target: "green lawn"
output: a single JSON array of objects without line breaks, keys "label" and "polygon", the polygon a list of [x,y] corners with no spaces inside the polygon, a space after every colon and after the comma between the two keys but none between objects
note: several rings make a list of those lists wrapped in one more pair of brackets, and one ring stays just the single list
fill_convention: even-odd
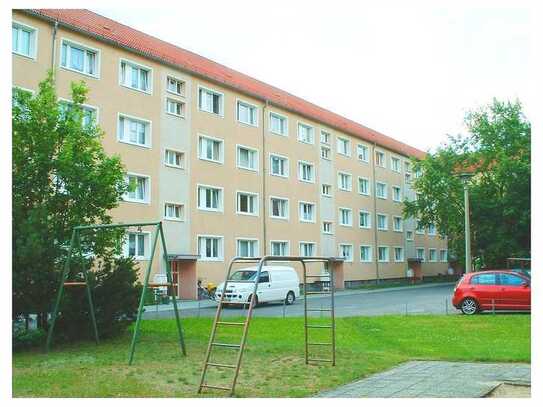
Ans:
[{"label": "green lawn", "polygon": [[[308,367],[304,363],[303,318],[254,318],[251,324],[247,346],[235,394],[242,397],[300,397],[314,394],[391,367],[404,361],[417,359],[469,361],[530,362],[530,315],[480,315],[472,316],[451,315],[447,316],[393,316],[337,318],[337,367],[326,364]],[[48,355],[38,352],[16,353],[13,357],[13,397],[195,397],[212,321],[208,318],[192,318],[183,320],[188,353],[186,359],[181,356],[176,340],[175,320],[144,321],[133,365],[128,367],[127,361],[130,333],[118,339],[107,341],[99,345],[88,343],[58,347]],[[231,377],[231,370],[225,371],[210,367],[217,373],[210,377],[210,383],[226,385]],[[232,334],[223,334],[218,341],[234,341]],[[227,394],[207,391],[203,396]],[[238,328],[226,327],[222,331],[234,332]],[[229,355],[219,350],[218,355],[233,357],[234,351]],[[214,360],[227,362],[225,357]],[[325,338],[313,338],[321,342]]]}]

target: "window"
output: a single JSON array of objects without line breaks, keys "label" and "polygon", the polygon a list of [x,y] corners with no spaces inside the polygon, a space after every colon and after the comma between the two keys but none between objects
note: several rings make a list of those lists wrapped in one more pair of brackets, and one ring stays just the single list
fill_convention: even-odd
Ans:
[{"label": "window", "polygon": [[428,251],[428,257],[430,262],[437,262],[437,250],[433,248],[430,248]]},{"label": "window", "polygon": [[169,76],[167,78],[167,92],[172,93],[179,96],[184,96],[185,92],[185,82],[174,78]]},{"label": "window", "polygon": [[365,263],[372,262],[372,247],[367,245],[361,245],[360,248],[360,261]]},{"label": "window", "polygon": [[369,163],[369,149],[367,146],[360,144],[358,144],[357,147],[357,156],[359,160],[367,163],[368,161]]},{"label": "window", "polygon": [[370,194],[369,187],[369,179],[361,177],[358,177],[358,190],[359,194],[365,195],[369,195]]},{"label": "window", "polygon": [[381,167],[386,168],[385,153],[380,151],[375,151],[375,165]]},{"label": "window", "polygon": [[351,153],[351,151],[350,140],[344,138],[338,137],[337,138],[337,152],[342,155],[350,157]]},{"label": "window", "polygon": [[402,232],[403,230],[403,222],[401,217],[395,216],[393,218],[393,230],[396,232]]},{"label": "window", "polygon": [[404,168],[406,173],[410,173],[411,171],[411,163],[408,161],[404,161]]},{"label": "window", "polygon": [[445,249],[441,249],[440,252],[440,261],[443,262],[448,262],[448,251]]},{"label": "window", "polygon": [[223,205],[223,192],[222,188],[208,186],[198,185],[198,207],[200,210],[215,211],[222,211]]},{"label": "window", "polygon": [[433,236],[437,235],[436,234],[436,226],[433,224],[429,224],[428,227],[428,235]]},{"label": "window", "polygon": [[258,216],[258,194],[245,192],[237,192],[237,214],[253,215]]},{"label": "window", "polygon": [[200,256],[199,260],[206,261],[218,261],[222,260],[223,244],[223,238],[215,236],[198,236],[198,252]]},{"label": "window", "polygon": [[378,214],[377,217],[377,229],[383,231],[389,230],[388,229],[388,216],[383,214]]},{"label": "window", "polygon": [[351,262],[353,261],[353,245],[351,244],[340,244],[339,247],[339,257],[343,257],[344,261]]},{"label": "window", "polygon": [[184,168],[184,153],[172,150],[166,149],[165,152],[165,157],[164,161],[165,165],[172,167],[180,168]]},{"label": "window", "polygon": [[397,172],[401,172],[401,161],[399,158],[395,157],[391,157],[391,167],[392,171]]},{"label": "window", "polygon": [[342,172],[338,172],[338,187],[340,190],[347,191],[352,191],[352,177],[350,174]]},{"label": "window", "polygon": [[311,126],[300,123],[298,123],[298,140],[304,143],[313,144],[314,144],[314,130]]},{"label": "window", "polygon": [[166,101],[166,112],[169,114],[174,115],[180,117],[184,117],[185,115],[185,103],[180,101],[169,98],[167,98]]},{"label": "window", "polygon": [[97,77],[99,76],[99,53],[97,50],[66,40],[62,40],[61,51],[61,66],[64,68],[92,76]]},{"label": "window", "polygon": [[416,179],[421,177],[423,173],[422,169],[420,167],[415,169],[415,177]]},{"label": "window", "polygon": [[237,164],[238,168],[250,170],[254,171],[258,171],[258,150],[253,149],[246,147],[237,145]]},{"label": "window", "polygon": [[500,285],[511,286],[521,286],[528,283],[528,281],[518,276],[512,274],[500,273],[499,276]]},{"label": "window", "polygon": [[331,197],[332,195],[332,186],[328,184],[322,184],[322,195],[327,197]]},{"label": "window", "polygon": [[416,234],[424,234],[425,232],[424,226],[422,226],[421,222],[417,220],[416,227]]},{"label": "window", "polygon": [[321,143],[329,145],[331,141],[331,135],[329,132],[322,130],[321,129],[320,138]]},{"label": "window", "polygon": [[279,135],[284,136],[288,136],[288,126],[287,117],[283,116],[276,113],[270,112],[270,132]]},{"label": "window", "polygon": [[403,262],[404,260],[404,251],[403,247],[395,247],[394,250],[394,261],[397,262]]},{"label": "window", "polygon": [[387,197],[387,184],[382,182],[376,182],[376,189],[375,193],[378,198],[382,199],[386,199]]},{"label": "window", "polygon": [[364,210],[360,210],[359,213],[359,227],[362,228],[367,229],[371,228],[371,217],[369,212]]},{"label": "window", "polygon": [[402,198],[401,193],[401,188],[398,186],[394,186],[392,187],[393,197],[393,201],[397,202],[401,202]]},{"label": "window", "polygon": [[284,198],[272,197],[270,199],[271,206],[270,204],[271,212],[270,216],[273,218],[286,219],[290,218],[289,217],[288,209],[288,199]]},{"label": "window", "polygon": [[127,257],[133,257],[138,260],[144,260],[147,256],[147,251],[148,233],[127,233],[127,238],[125,242],[124,252]]},{"label": "window", "polygon": [[223,94],[212,90],[207,88],[199,87],[198,92],[198,105],[200,110],[206,112],[223,116],[223,102],[224,98]]},{"label": "window", "polygon": [[326,221],[321,225],[323,225],[323,229],[322,229],[324,234],[333,234],[332,227],[332,222]]},{"label": "window", "polygon": [[223,163],[223,141],[219,139],[214,138],[207,136],[199,136],[199,158],[203,160],[211,161],[219,163]]},{"label": "window", "polygon": [[352,210],[348,208],[339,208],[339,218],[340,222],[339,222],[341,226],[352,226]]},{"label": "window", "polygon": [[149,93],[151,92],[152,86],[151,82],[152,76],[152,70],[136,63],[125,60],[121,60],[120,67],[120,85],[133,89]]},{"label": "window", "polygon": [[388,262],[389,260],[389,247],[387,246],[379,246],[378,249],[378,261],[381,262]]},{"label": "window", "polygon": [[184,220],[184,205],[180,204],[169,203],[165,203],[164,210],[164,218],[170,220]]},{"label": "window", "polygon": [[314,167],[311,163],[300,161],[298,162],[299,176],[299,181],[314,183],[315,181]]},{"label": "window", "polygon": [[151,122],[141,119],[121,114],[118,115],[118,140],[121,142],[146,147],[151,147]]},{"label": "window", "polygon": [[272,154],[270,157],[270,174],[272,175],[284,177],[288,177],[289,173],[288,158]]},{"label": "window", "polygon": [[237,119],[239,122],[253,126],[258,126],[257,107],[251,104],[237,100]]},{"label": "window", "polygon": [[426,261],[425,260],[425,249],[423,248],[416,248],[416,253],[417,259],[418,259],[422,262]]},{"label": "window", "polygon": [[330,148],[325,146],[321,146],[321,158],[328,160],[332,159],[331,158],[331,152]]},{"label": "window", "polygon": [[411,174],[409,173],[405,173],[405,183],[407,184],[411,184]]},{"label": "window", "polygon": [[35,28],[16,22],[12,22],[12,52],[20,55],[32,58],[36,58],[36,47],[37,31]]},{"label": "window", "polygon": [[237,239],[237,256],[244,257],[258,257],[258,240],[252,239]]},{"label": "window", "polygon": [[270,242],[271,248],[271,255],[274,256],[288,256],[289,254],[289,242],[287,241],[272,241]]},{"label": "window", "polygon": [[307,242],[300,242],[299,246],[300,256],[308,257],[315,256],[316,252],[316,245],[315,243]]},{"label": "window", "polygon": [[490,273],[488,274],[480,274],[472,277],[470,281],[470,284],[475,285],[496,285],[497,283],[496,274]]},{"label": "window", "polygon": [[[89,127],[95,124],[97,120],[98,113],[97,108],[87,105],[80,105],[81,111],[81,121],[84,127]],[[73,107],[73,102],[66,100],[59,100],[59,108],[61,117],[64,118],[68,111],[72,111]]]},{"label": "window", "polygon": [[413,236],[413,231],[409,231],[411,230],[407,231],[406,232],[406,240],[409,241],[413,241],[414,237]]},{"label": "window", "polygon": [[315,208],[315,204],[306,202],[299,202],[299,218],[301,222],[315,222],[316,213]]},{"label": "window", "polygon": [[150,177],[146,176],[139,175],[133,174],[127,174],[127,181],[130,186],[131,190],[127,192],[124,198],[125,201],[133,202],[146,203],[150,203]]}]

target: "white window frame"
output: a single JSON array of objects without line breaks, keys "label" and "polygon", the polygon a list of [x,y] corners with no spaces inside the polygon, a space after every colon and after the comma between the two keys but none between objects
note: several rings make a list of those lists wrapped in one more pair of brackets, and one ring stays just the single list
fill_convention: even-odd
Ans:
[{"label": "white window frame", "polygon": [[[359,247],[360,254],[359,258],[361,263],[372,263],[373,261],[373,246],[371,245],[364,244]],[[362,247],[366,247],[369,248],[369,259],[362,259]]]},{"label": "white window frame", "polygon": [[[275,219],[285,220],[289,220],[290,209],[290,205],[289,198],[282,197],[276,196],[270,196],[269,199],[270,199],[269,214],[270,218]],[[274,216],[273,213],[273,207],[272,200],[275,200],[273,199],[278,200],[285,201],[286,203],[286,215],[285,217],[279,216]]]},{"label": "white window frame", "polygon": [[[315,140],[314,127],[306,123],[299,121],[297,123],[297,140],[302,143],[307,144],[313,145],[315,144]],[[301,140],[300,127],[305,127],[309,129],[310,141]]]},{"label": "white window frame", "polygon": [[[99,123],[99,109],[97,106],[86,104],[80,104],[83,110],[92,110],[94,113],[94,123],[97,124]],[[71,100],[60,97],[58,99],[59,102],[64,103],[69,105],[73,105],[75,103]],[[24,91],[28,91],[33,93],[34,95],[34,91],[29,90],[15,86],[15,87]]]},{"label": "white window frame", "polygon": [[[290,168],[289,158],[285,156],[275,153],[270,153],[269,156],[269,163],[270,167],[269,174],[272,176],[287,178],[289,177],[289,166]],[[285,173],[284,175],[280,174],[277,174],[273,173],[273,169],[272,160],[273,156],[280,159],[285,160]]]},{"label": "white window frame", "polygon": [[[401,186],[396,185],[392,185],[392,200],[395,202],[402,202],[402,191]],[[399,192],[399,199],[396,199],[395,194],[395,189],[396,187]]]},{"label": "white window frame", "polygon": [[148,175],[138,173],[130,172],[126,172],[125,176],[126,180],[126,182],[129,182],[129,176],[133,176],[141,178],[145,178],[147,181],[147,188],[146,195],[143,200],[131,198],[128,197],[128,191],[123,197],[123,201],[127,202],[145,204],[150,204],[151,200],[151,177]]},{"label": "white window frame", "polygon": [[[333,227],[333,222],[329,221],[323,221],[322,224],[322,229],[321,229],[323,234],[332,235],[334,234]],[[330,231],[326,231],[324,226],[325,224],[330,225]]]},{"label": "white window frame", "polygon": [[30,46],[30,55],[25,54],[18,51],[12,51],[13,54],[34,60],[37,60],[38,48],[37,50],[38,38],[38,28],[29,25],[16,20],[12,20],[12,28],[14,24],[19,27],[17,28],[28,31],[31,31]]},{"label": "white window frame", "polygon": [[[151,232],[147,231],[138,232],[136,231],[128,231],[126,234],[126,238],[123,243],[123,254],[125,257],[129,257],[128,251],[129,249],[129,234],[140,235],[144,235],[144,255],[142,256],[136,254],[133,258],[138,261],[144,261],[149,260],[150,252],[150,243]],[[137,247],[137,238],[136,241],[136,253],[138,252]]]},{"label": "white window frame", "polygon": [[[352,152],[351,141],[351,140],[345,137],[337,136],[336,139],[336,147],[337,153],[343,156],[347,157],[351,157]],[[342,148],[344,145],[343,143],[347,144],[346,145],[346,150],[345,152],[341,151],[340,147],[340,143],[342,143]]]},{"label": "white window frame", "polygon": [[[414,234],[413,230],[406,230],[406,241],[414,241]],[[411,232],[411,238],[409,237],[410,235]]]},{"label": "white window frame", "polygon": [[[254,127],[258,127],[259,125],[259,110],[258,106],[245,100],[237,98],[236,101],[236,107],[235,111],[236,119],[237,122],[248,126]],[[250,109],[254,109],[254,113],[255,123],[247,122],[240,120],[239,109],[240,104],[241,105],[245,105],[244,106],[249,108]]]},{"label": "white window frame", "polygon": [[[184,203],[178,202],[169,201],[165,201],[164,204],[164,213],[163,218],[166,220],[171,221],[184,222],[186,217],[185,212],[186,208]],[[182,216],[180,218],[170,217],[166,216],[166,205],[172,205],[179,206],[181,207],[180,211],[182,212]]]},{"label": "white window frame", "polygon": [[[375,149],[374,150],[374,154],[375,166],[378,167],[382,168],[386,168],[386,152],[381,150]],[[383,155],[383,159],[382,161],[383,165],[379,165],[378,163],[377,156],[378,154],[382,154]]]},{"label": "white window frame", "polygon": [[[198,261],[209,262],[220,262],[224,261],[224,236],[214,235],[196,235],[196,245],[198,252],[199,257]],[[202,256],[202,253],[200,245],[200,239],[218,239],[217,252],[218,257],[206,257]]]},{"label": "white window frame", "polygon": [[[167,75],[166,80],[166,92],[170,94],[182,97],[185,97],[186,93],[186,81],[176,77],[172,75]],[[175,91],[170,90],[169,87],[169,81],[172,80],[181,84],[181,89],[183,90],[179,93]]]},{"label": "white window frame", "polygon": [[[118,112],[117,117],[117,140],[118,142],[148,149],[152,148],[152,121],[150,120],[120,112]],[[137,143],[126,140],[121,140],[120,125],[120,121],[121,117],[131,120],[141,122],[146,124],[146,143],[144,144]]]},{"label": "white window frame", "polygon": [[[186,104],[184,101],[168,96],[166,96],[165,101],[166,102],[165,106],[165,110],[166,114],[179,118],[185,118],[186,116]],[[169,111],[168,108],[168,103],[170,102],[177,103],[181,105],[181,114],[174,113]]]},{"label": "white window frame", "polygon": [[[364,210],[360,209],[362,210],[359,210],[359,228],[364,229],[371,229],[372,225],[371,212]],[[360,215],[363,213],[367,215],[368,223],[368,225],[366,226],[362,226],[361,223],[362,216]]]},{"label": "white window frame", "polygon": [[[196,192],[196,205],[198,210],[210,212],[224,212],[224,188],[222,187],[210,185],[202,184],[197,184],[196,187],[197,191]],[[200,188],[216,189],[219,190],[218,209],[213,208],[209,208],[200,206],[199,197]]]},{"label": "white window frame", "polygon": [[[402,160],[401,158],[397,156],[391,155],[390,160],[390,168],[393,172],[400,173],[402,172]],[[393,161],[394,163],[396,159],[399,164],[398,165],[398,169],[394,169]]]},{"label": "white window frame", "polygon": [[[199,111],[223,118],[224,118],[224,113],[225,97],[224,93],[208,87],[199,84],[197,87],[196,103]],[[203,109],[200,105],[200,90],[203,90],[207,92],[213,93],[220,96],[219,113],[217,113]]]},{"label": "white window frame", "polygon": [[[356,152],[358,161],[365,163],[369,163],[370,149],[368,145],[360,143],[357,144]],[[365,160],[361,158],[360,159],[359,147],[361,147],[365,148],[366,154],[366,158]]]},{"label": "white window frame", "polygon": [[[254,192],[244,191],[237,190],[235,196],[235,202],[236,214],[241,215],[257,217],[259,216],[259,194]],[[254,213],[248,212],[244,212],[240,211],[240,200],[239,202],[240,195],[245,195],[253,197],[255,205],[254,204],[254,209],[255,209]]]},{"label": "white window frame", "polygon": [[[153,92],[153,68],[150,67],[138,62],[124,58],[119,58],[119,64],[118,81],[119,85],[125,88],[135,91],[151,95]],[[122,64],[123,62],[128,65],[137,67],[139,69],[148,70],[148,90],[144,90],[137,88],[135,88],[122,82]]]},{"label": "white window frame", "polygon": [[[331,145],[332,137],[332,133],[329,131],[322,129],[320,131],[320,143],[325,145],[326,146],[330,147]],[[329,139],[328,141],[324,140],[323,142],[323,136],[324,134],[328,135]]]},{"label": "white window frame", "polygon": [[[170,148],[165,148],[164,151],[164,165],[168,167],[179,169],[184,169],[185,165],[186,155],[184,151],[182,151]],[[167,152],[172,152],[177,154],[181,154],[182,158],[182,164],[180,165],[172,164],[167,162]]]},{"label": "white window frame", "polygon": [[[299,222],[304,223],[316,223],[317,215],[317,208],[316,203],[312,202],[304,201],[298,201],[298,208]],[[311,220],[307,220],[303,218],[302,213],[303,215],[302,209],[302,205],[311,205],[313,209],[312,214],[312,218]]]},{"label": "white window frame", "polygon": [[437,234],[437,229],[435,225],[435,224],[432,223],[433,231],[431,229],[429,225],[428,230],[428,236],[436,236]]},{"label": "white window frame", "polygon": [[[385,182],[379,181],[375,181],[375,194],[376,198],[386,200],[388,197],[388,184]],[[378,189],[377,185],[379,184],[384,185],[384,196],[380,196],[378,193]]]},{"label": "white window frame", "polygon": [[[352,208],[343,207],[339,207],[338,210],[338,224],[341,226],[348,227],[352,227],[353,219],[353,213]],[[348,211],[350,214],[350,223],[347,224],[343,223],[342,212],[343,211]]]},{"label": "white window frame", "polygon": [[[390,261],[390,247],[385,245],[379,245],[377,248],[377,258],[379,263],[389,263]],[[381,249],[382,248],[386,248],[386,254],[387,252],[386,260],[383,260],[379,258],[380,256],[379,249]]]},{"label": "white window frame", "polygon": [[[316,181],[316,168],[314,164],[314,163],[302,160],[298,160],[298,180],[301,182],[314,184]],[[313,176],[311,180],[306,180],[302,178],[302,165],[308,165],[312,167],[312,174]]]},{"label": "white window frame", "polygon": [[[237,168],[258,173],[259,171],[259,156],[260,158],[259,150],[252,147],[246,146],[247,145],[236,144],[236,164]],[[254,160],[256,168],[246,167],[240,164],[240,149],[244,149],[249,151],[249,152],[254,154],[255,160]]]},{"label": "white window frame", "polygon": [[302,253],[302,245],[312,245],[313,249],[313,253],[308,257],[316,256],[317,254],[317,246],[316,242],[306,241],[299,241],[299,246],[298,244],[299,251],[299,255],[303,257],[307,257]]},{"label": "white window frame", "polygon": [[[438,252],[437,248],[428,248],[428,262],[434,263],[439,261]],[[435,258],[432,260],[431,252],[432,254],[432,251],[435,255]]]},{"label": "white window frame", "polygon": [[[383,213],[377,213],[376,222],[377,223],[376,226],[378,231],[388,231],[388,215]],[[385,218],[385,227],[383,228],[382,229],[379,225],[379,220],[381,216]]]},{"label": "white window frame", "polygon": [[425,229],[423,226],[422,231],[420,231],[418,225],[419,221],[416,220],[415,230],[415,234],[421,235],[425,235]]},{"label": "white window frame", "polygon": [[[332,197],[332,185],[330,184],[321,184],[321,195],[325,197]],[[325,185],[329,189],[329,193],[325,193],[324,190]]]},{"label": "white window frame", "polygon": [[[400,216],[393,216],[393,231],[396,232],[403,232],[403,218]],[[398,219],[400,219],[400,228],[398,229],[396,228],[396,224],[395,220]]]},{"label": "white window frame", "polygon": [[[260,244],[259,239],[255,238],[237,237],[236,240],[236,256],[245,257],[257,257],[259,256]],[[239,246],[240,242],[250,242],[250,243],[255,245],[253,254],[248,253],[248,256],[241,256],[240,251],[240,247]]]},{"label": "white window frame", "polygon": [[[219,164],[224,164],[224,157],[225,153],[224,148],[224,140],[220,138],[215,137],[200,133],[198,133],[197,145],[197,149],[198,159],[204,161],[211,162]],[[219,154],[219,160],[212,159],[202,156],[201,142],[199,141],[203,138],[218,142],[220,143]]]},{"label": "white window frame", "polygon": [[[426,262],[426,251],[424,247],[416,247],[415,249],[415,253],[418,259],[422,262]],[[419,257],[419,250],[422,250],[423,257]]]},{"label": "white window frame", "polygon": [[[405,251],[404,247],[400,246],[395,246],[393,247],[394,257],[394,262],[398,263],[402,263],[405,262]],[[400,259],[397,258],[396,253],[396,249],[401,249],[401,254],[402,254]]]},{"label": "white window frame", "polygon": [[[448,263],[448,250],[446,249],[440,249],[439,252],[439,261],[443,263]],[[442,254],[442,253],[445,253],[444,260]]]},{"label": "white window frame", "polygon": [[[331,149],[329,146],[325,145],[321,145],[320,148],[320,157],[325,160],[330,161],[332,160],[331,153]],[[328,156],[326,158],[323,154],[323,151],[327,151],[328,152]]]},{"label": "white window frame", "polygon": [[[270,111],[269,114],[268,118],[269,122],[268,131],[273,134],[284,137],[288,137],[288,117],[284,115],[278,113],[274,111]],[[273,130],[271,125],[272,121],[272,116],[274,116],[281,119],[285,121],[285,131],[284,133],[280,133]]]},{"label": "white window frame", "polygon": [[[354,249],[353,244],[349,243],[339,243],[338,246],[338,257],[343,257],[345,262],[353,263],[354,253]],[[349,257],[347,257],[341,256],[343,250],[341,249],[344,247],[349,247],[350,249],[350,253]]]},{"label": "white window frame", "polygon": [[[73,40],[63,37],[62,37],[60,42],[59,63],[59,68],[69,71],[84,75],[93,78],[98,79],[100,78],[101,62],[101,50]],[[73,45],[75,49],[76,48],[81,48],[85,52],[83,62],[84,68],[85,70],[87,56],[85,51],[90,51],[95,53],[95,66],[96,74],[92,74],[87,72],[78,70],[70,67],[70,55],[69,50],[66,56],[67,66],[63,66],[62,63],[63,57],[62,59],[63,45],[65,44],[69,47]]]},{"label": "white window frame", "polygon": [[[344,191],[347,192],[352,192],[352,180],[353,178],[351,173],[349,173],[342,171],[338,171],[337,174],[338,186],[338,190]],[[347,182],[348,180],[347,185],[348,184],[346,188],[344,188],[343,189],[341,179],[342,181],[342,176],[346,176]]]},{"label": "white window frame", "polygon": [[273,252],[273,247],[274,243],[277,244],[285,244],[286,246],[286,251],[284,254],[280,254],[278,255],[285,256],[289,256],[290,254],[290,241],[288,240],[270,240],[270,255],[275,255]]},{"label": "white window frame", "polygon": [[[358,186],[357,184],[359,194],[365,196],[371,196],[371,183],[369,178],[359,176],[358,179]],[[367,184],[367,193],[363,193],[361,190],[360,186],[360,182],[361,180],[365,180]]]}]

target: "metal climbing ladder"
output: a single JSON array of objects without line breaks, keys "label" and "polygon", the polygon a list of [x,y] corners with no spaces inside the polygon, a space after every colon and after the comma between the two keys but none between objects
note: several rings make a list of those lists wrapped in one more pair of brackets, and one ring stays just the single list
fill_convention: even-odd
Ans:
[{"label": "metal climbing ladder", "polygon": [[[335,331],[334,308],[334,288],[332,264],[336,259],[324,257],[265,256],[261,258],[235,257],[230,262],[216,312],[206,353],[198,391],[199,394],[205,389],[227,390],[230,396],[234,395],[235,388],[241,365],[243,353],[246,344],[249,326],[252,317],[259,281],[263,266],[268,262],[300,262],[303,268],[304,296],[305,357],[305,363],[314,362],[331,362],[335,366]],[[312,325],[308,323],[308,312],[314,311],[307,307],[307,295],[313,294],[305,289],[308,277],[306,263],[312,262],[327,262],[330,275],[330,292],[331,302],[330,306],[331,324],[324,326]],[[257,264],[254,288],[249,301],[242,303],[229,301],[226,295],[228,284],[233,282],[230,278],[234,264],[245,263]],[[206,380],[208,368],[224,368],[233,370],[233,376],[229,385],[208,384]],[[244,309],[248,305],[247,313],[244,322],[234,322],[221,320],[221,314],[224,306],[230,304],[243,305]],[[230,329],[242,329],[240,343],[224,343],[215,341],[219,328]],[[308,329],[325,328],[331,329],[332,334],[331,343],[309,343]],[[219,349],[237,349],[235,364],[218,363],[210,360],[213,353]],[[331,346],[331,359],[317,358],[309,358],[309,346],[323,346],[326,345]],[[319,309],[320,313],[324,311]]]}]

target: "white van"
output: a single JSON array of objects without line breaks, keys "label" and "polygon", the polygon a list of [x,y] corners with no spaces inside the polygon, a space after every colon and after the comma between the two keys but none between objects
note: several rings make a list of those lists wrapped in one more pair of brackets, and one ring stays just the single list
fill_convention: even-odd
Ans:
[{"label": "white van", "polygon": [[[260,277],[257,289],[256,304],[274,301],[283,301],[288,305],[293,304],[296,298],[300,295],[299,280],[297,273],[292,267],[282,266],[263,266]],[[231,274],[225,295],[225,301],[233,303],[240,303],[249,302],[251,296],[254,290],[254,284],[257,271],[257,266],[236,270]],[[224,287],[224,282],[218,285],[215,295],[215,300],[220,301]]]}]

